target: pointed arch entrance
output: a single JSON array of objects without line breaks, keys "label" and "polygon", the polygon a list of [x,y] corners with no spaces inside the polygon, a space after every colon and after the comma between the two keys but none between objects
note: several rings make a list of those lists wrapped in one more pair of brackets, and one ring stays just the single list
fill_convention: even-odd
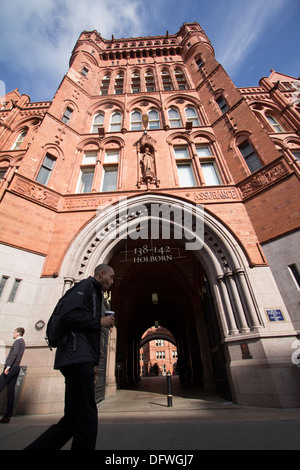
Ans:
[{"label": "pointed arch entrance", "polygon": [[[93,273],[95,266],[101,262],[108,262],[115,270],[116,276],[112,294],[112,308],[116,311],[118,336],[114,353],[110,357],[106,380],[113,385],[116,365],[118,372],[118,386],[123,387],[139,379],[139,345],[143,332],[157,321],[174,335],[178,349],[180,367],[186,380],[192,380],[207,388],[214,388],[223,396],[229,399],[233,391],[226,357],[226,338],[256,330],[261,326],[247,274],[248,261],[238,242],[222,223],[209,213],[192,204],[173,197],[159,194],[146,194],[128,199],[121,200],[119,204],[101,209],[96,218],[87,225],[77,237],[66,255],[61,272],[65,278],[66,288],[73,282]],[[157,293],[158,303],[152,303],[152,293]]]}]

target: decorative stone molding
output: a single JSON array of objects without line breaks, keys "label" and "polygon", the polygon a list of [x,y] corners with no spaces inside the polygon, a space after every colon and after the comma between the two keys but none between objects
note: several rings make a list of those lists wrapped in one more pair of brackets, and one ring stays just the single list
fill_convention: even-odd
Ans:
[{"label": "decorative stone molding", "polygon": [[16,175],[10,188],[11,191],[22,195],[36,202],[44,205],[56,210],[58,209],[60,200],[60,196],[56,194],[52,191],[47,188],[36,183],[26,179],[22,176]]},{"label": "decorative stone molding", "polygon": [[252,175],[241,183],[239,185],[242,195],[244,199],[250,197],[275,183],[285,176],[289,175],[289,171],[286,166],[282,158],[280,161],[276,160],[262,169],[255,172],[255,175]]}]

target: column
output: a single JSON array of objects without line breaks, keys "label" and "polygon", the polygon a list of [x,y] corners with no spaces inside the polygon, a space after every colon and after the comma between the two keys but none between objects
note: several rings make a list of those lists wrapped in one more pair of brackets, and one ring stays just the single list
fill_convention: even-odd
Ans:
[{"label": "column", "polygon": [[246,280],[245,276],[245,272],[243,268],[238,268],[235,272],[236,275],[239,283],[241,294],[243,298],[249,317],[249,319],[251,322],[252,329],[256,329],[261,327],[257,314],[254,307],[253,303]]},{"label": "column", "polygon": [[116,354],[117,334],[117,330],[115,326],[110,332],[108,336],[107,354],[106,373],[106,377],[105,392],[106,396],[115,395],[117,389],[116,378]]},{"label": "column", "polygon": [[235,281],[233,277],[233,273],[232,272],[228,272],[224,275],[227,280],[229,288],[230,296],[232,300],[232,302],[235,308],[235,312],[239,323],[239,328],[241,332],[249,332],[250,330],[247,323],[242,304],[239,295]]},{"label": "column", "polygon": [[225,311],[225,315],[227,322],[229,333],[231,335],[233,335],[238,334],[238,330],[232,309],[230,301],[224,276],[220,275],[216,277],[218,281],[220,286],[219,288],[222,300],[223,300],[223,307]]},{"label": "column", "polygon": [[66,278],[68,277],[64,278],[64,283],[62,295],[64,295],[67,291],[68,290],[73,286],[74,282],[74,278]]}]

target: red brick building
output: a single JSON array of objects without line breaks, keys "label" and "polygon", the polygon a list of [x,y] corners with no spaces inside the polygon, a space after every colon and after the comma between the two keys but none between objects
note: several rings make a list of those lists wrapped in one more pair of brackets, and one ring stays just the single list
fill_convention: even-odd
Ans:
[{"label": "red brick building", "polygon": [[178,373],[177,362],[178,356],[175,338],[173,336],[168,330],[162,327],[155,327],[155,326],[148,329],[141,338],[140,347],[140,373],[141,377],[146,376],[157,376],[166,375],[168,372],[174,375]]},{"label": "red brick building", "polygon": [[[111,295],[111,305],[117,315],[117,329],[108,338],[106,393],[115,393],[115,368],[117,364],[119,386],[125,386],[139,377],[139,352],[141,335],[157,321],[174,335],[180,361],[190,364],[192,380],[242,404],[270,406],[300,406],[300,392],[295,357],[300,326],[299,301],[299,164],[300,145],[299,80],[274,71],[260,80],[259,86],[237,89],[224,69],[215,59],[213,47],[198,23],[184,24],[175,35],[104,40],[97,31],[82,32],[71,54],[70,66],[51,102],[31,102],[29,97],[14,90],[1,99],[0,122],[0,194],[1,240],[0,328],[3,345],[10,347],[12,330],[18,326],[25,326],[27,347],[23,362],[27,371],[19,409],[26,413],[58,411],[63,407],[63,385],[60,374],[53,371],[53,354],[44,343],[45,325],[58,297],[73,283],[91,274],[98,262],[109,262],[116,270],[116,279]],[[158,301],[153,303],[153,293],[157,294]]]}]

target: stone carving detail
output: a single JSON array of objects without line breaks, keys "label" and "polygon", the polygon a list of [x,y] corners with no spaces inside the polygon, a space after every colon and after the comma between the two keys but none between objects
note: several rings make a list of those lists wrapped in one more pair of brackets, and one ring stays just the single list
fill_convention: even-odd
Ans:
[{"label": "stone carving detail", "polygon": [[137,185],[140,188],[143,183],[147,185],[147,189],[149,189],[149,185],[153,184],[158,188],[160,182],[157,178],[156,170],[155,157],[155,141],[145,132],[138,143],[138,149],[139,161],[141,169],[141,177]]},{"label": "stone carving detail", "polygon": [[11,189],[16,192],[36,201],[57,210],[59,204],[60,198],[58,195],[54,194],[49,190],[34,183],[23,179],[21,177],[17,177],[15,180]]},{"label": "stone carving detail", "polygon": [[278,163],[278,162],[274,165],[257,172],[255,176],[250,177],[248,181],[243,183],[239,185],[243,198],[249,197],[255,193],[263,189],[276,181],[281,178],[289,174],[288,170],[282,161]]}]

